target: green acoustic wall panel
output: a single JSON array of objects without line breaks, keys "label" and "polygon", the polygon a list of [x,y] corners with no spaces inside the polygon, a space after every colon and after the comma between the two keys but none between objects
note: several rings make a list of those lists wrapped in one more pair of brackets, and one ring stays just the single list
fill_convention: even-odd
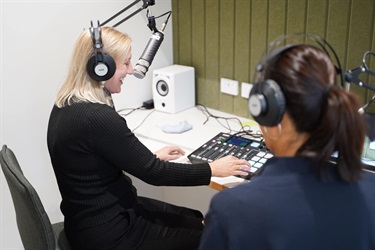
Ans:
[{"label": "green acoustic wall panel", "polygon": [[286,17],[286,34],[299,32],[307,30],[306,29],[306,20],[307,0],[290,0],[287,2]]},{"label": "green acoustic wall panel", "polygon": [[180,49],[179,42],[179,18],[178,20],[179,15],[178,2],[176,2],[172,4],[172,18],[173,26],[172,24],[173,34],[173,49],[174,47],[173,54],[173,60],[175,63],[179,62],[179,47]]},{"label": "green acoustic wall panel", "polygon": [[[268,2],[263,0],[255,0],[251,2],[251,22],[250,27],[251,25],[250,34],[250,54],[248,55],[250,58],[250,68],[249,83],[254,81],[253,77],[255,68],[266,46],[267,42],[267,34],[268,12]],[[242,32],[246,32],[245,30]]]},{"label": "green acoustic wall panel", "polygon": [[[268,13],[268,17],[266,29],[267,29],[268,36],[267,40],[267,44],[272,41],[276,38],[285,33],[287,28],[286,23],[286,19],[287,1],[285,0],[269,0]],[[266,46],[266,44],[263,45]]]},{"label": "green acoustic wall panel", "polygon": [[[234,73],[233,78],[239,81],[240,87],[242,82],[249,82],[250,70],[250,32],[235,32],[234,37]],[[251,28],[251,1],[244,1],[241,5],[236,3],[235,9],[234,30],[236,31],[240,30],[245,31],[249,31]],[[239,98],[234,98],[233,110],[237,110],[237,114],[241,116],[248,116],[247,108],[242,108],[247,106],[247,99],[241,97]]]},{"label": "green acoustic wall panel", "polygon": [[[219,9],[219,28],[219,67],[220,77],[223,77],[233,79],[234,74],[234,5],[232,0],[220,0],[219,3],[220,8]],[[219,98],[219,109],[226,112],[233,112],[234,96],[220,93]]]},{"label": "green acoustic wall panel", "polygon": [[[339,58],[344,71],[360,66],[362,62],[362,56],[367,51],[375,51],[375,0],[172,0],[173,42],[174,63],[192,66],[196,69],[196,92],[197,102],[212,108],[242,116],[248,117],[247,99],[241,97],[241,87],[238,96],[227,95],[220,92],[220,78],[224,77],[237,80],[240,88],[242,82],[253,82],[254,68],[266,46],[274,39],[283,35],[298,32],[306,32],[318,34],[327,40],[334,48]],[[375,93],[351,84],[350,90],[358,94],[363,102],[370,99]],[[364,76],[364,80],[375,86],[375,77]],[[375,68],[375,57],[369,63],[370,68]]]},{"label": "green acoustic wall panel", "polygon": [[206,102],[201,104],[206,105],[215,109],[219,109],[220,88],[220,84],[219,63],[219,37],[220,33],[219,18],[219,5],[217,0],[205,0],[205,12],[206,16],[205,23],[205,45],[206,49],[205,54],[205,63],[206,67],[205,71],[206,75]]},{"label": "green acoustic wall panel", "polygon": [[[330,0],[327,11],[326,28],[326,39],[334,49],[338,57],[341,64],[345,62],[348,49],[348,32],[349,22],[350,4],[350,0]],[[344,67],[344,65],[341,66]]]},{"label": "green acoustic wall panel", "polygon": [[326,35],[326,23],[328,8],[328,0],[321,0],[317,1],[307,1],[306,8],[305,18],[305,22],[304,24],[306,28],[306,32],[317,34],[324,36]]},{"label": "green acoustic wall panel", "polygon": [[196,78],[196,103],[206,103],[206,91],[207,91],[205,79],[206,74],[205,69],[205,53],[206,49],[205,42],[205,8],[204,1],[198,0],[193,0],[192,3],[192,30],[194,31],[191,38],[192,40],[192,64],[195,68]]},{"label": "green acoustic wall panel", "polygon": [[192,63],[192,38],[193,38],[192,34],[194,33],[192,30],[192,25],[191,25],[193,17],[191,13],[191,2],[190,0],[186,0],[184,1],[180,1],[179,4],[179,17],[178,15],[179,23],[179,27],[178,25],[179,33],[179,48],[178,55],[179,53],[180,63],[178,64],[187,65],[191,65]]}]

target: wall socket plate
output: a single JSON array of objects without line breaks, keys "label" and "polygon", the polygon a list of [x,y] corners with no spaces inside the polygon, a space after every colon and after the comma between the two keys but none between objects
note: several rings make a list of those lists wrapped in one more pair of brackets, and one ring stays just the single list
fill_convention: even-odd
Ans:
[{"label": "wall socket plate", "polygon": [[244,82],[242,82],[241,87],[241,96],[244,98],[248,99],[252,88],[253,86],[253,84]]},{"label": "wall socket plate", "polygon": [[238,81],[230,79],[225,78],[221,78],[220,84],[221,92],[227,94],[237,96],[239,91],[238,82]]}]

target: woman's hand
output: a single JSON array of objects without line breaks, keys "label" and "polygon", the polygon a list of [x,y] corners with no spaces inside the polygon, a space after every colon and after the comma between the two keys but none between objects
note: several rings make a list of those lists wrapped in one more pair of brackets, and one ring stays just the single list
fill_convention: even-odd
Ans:
[{"label": "woman's hand", "polygon": [[247,161],[243,159],[239,159],[233,156],[226,156],[221,158],[210,163],[209,164],[211,168],[212,176],[220,177],[224,177],[234,175],[239,175],[246,176],[249,174],[250,168],[250,163]]},{"label": "woman's hand", "polygon": [[169,161],[178,159],[180,156],[185,154],[185,153],[180,147],[176,146],[166,146],[159,150],[154,153],[158,158],[165,161]]}]

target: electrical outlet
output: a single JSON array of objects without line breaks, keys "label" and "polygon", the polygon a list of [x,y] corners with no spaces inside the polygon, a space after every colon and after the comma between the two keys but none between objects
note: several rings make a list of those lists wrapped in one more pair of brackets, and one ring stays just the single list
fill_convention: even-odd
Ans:
[{"label": "electrical outlet", "polygon": [[252,88],[253,86],[253,84],[244,82],[242,82],[241,87],[241,96],[244,98],[248,99]]},{"label": "electrical outlet", "polygon": [[224,93],[231,95],[237,96],[238,94],[238,81],[237,81],[230,79],[225,78],[221,78],[221,92]]}]

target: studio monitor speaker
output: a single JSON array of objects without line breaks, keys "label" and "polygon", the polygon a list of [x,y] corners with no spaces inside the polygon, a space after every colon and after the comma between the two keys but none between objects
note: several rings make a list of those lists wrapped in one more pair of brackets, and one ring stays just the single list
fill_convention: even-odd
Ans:
[{"label": "studio monitor speaker", "polygon": [[187,109],[195,106],[195,71],[193,67],[187,66],[177,65],[174,65],[159,69],[153,71],[153,78],[152,87],[154,103],[155,110],[173,114]]}]

